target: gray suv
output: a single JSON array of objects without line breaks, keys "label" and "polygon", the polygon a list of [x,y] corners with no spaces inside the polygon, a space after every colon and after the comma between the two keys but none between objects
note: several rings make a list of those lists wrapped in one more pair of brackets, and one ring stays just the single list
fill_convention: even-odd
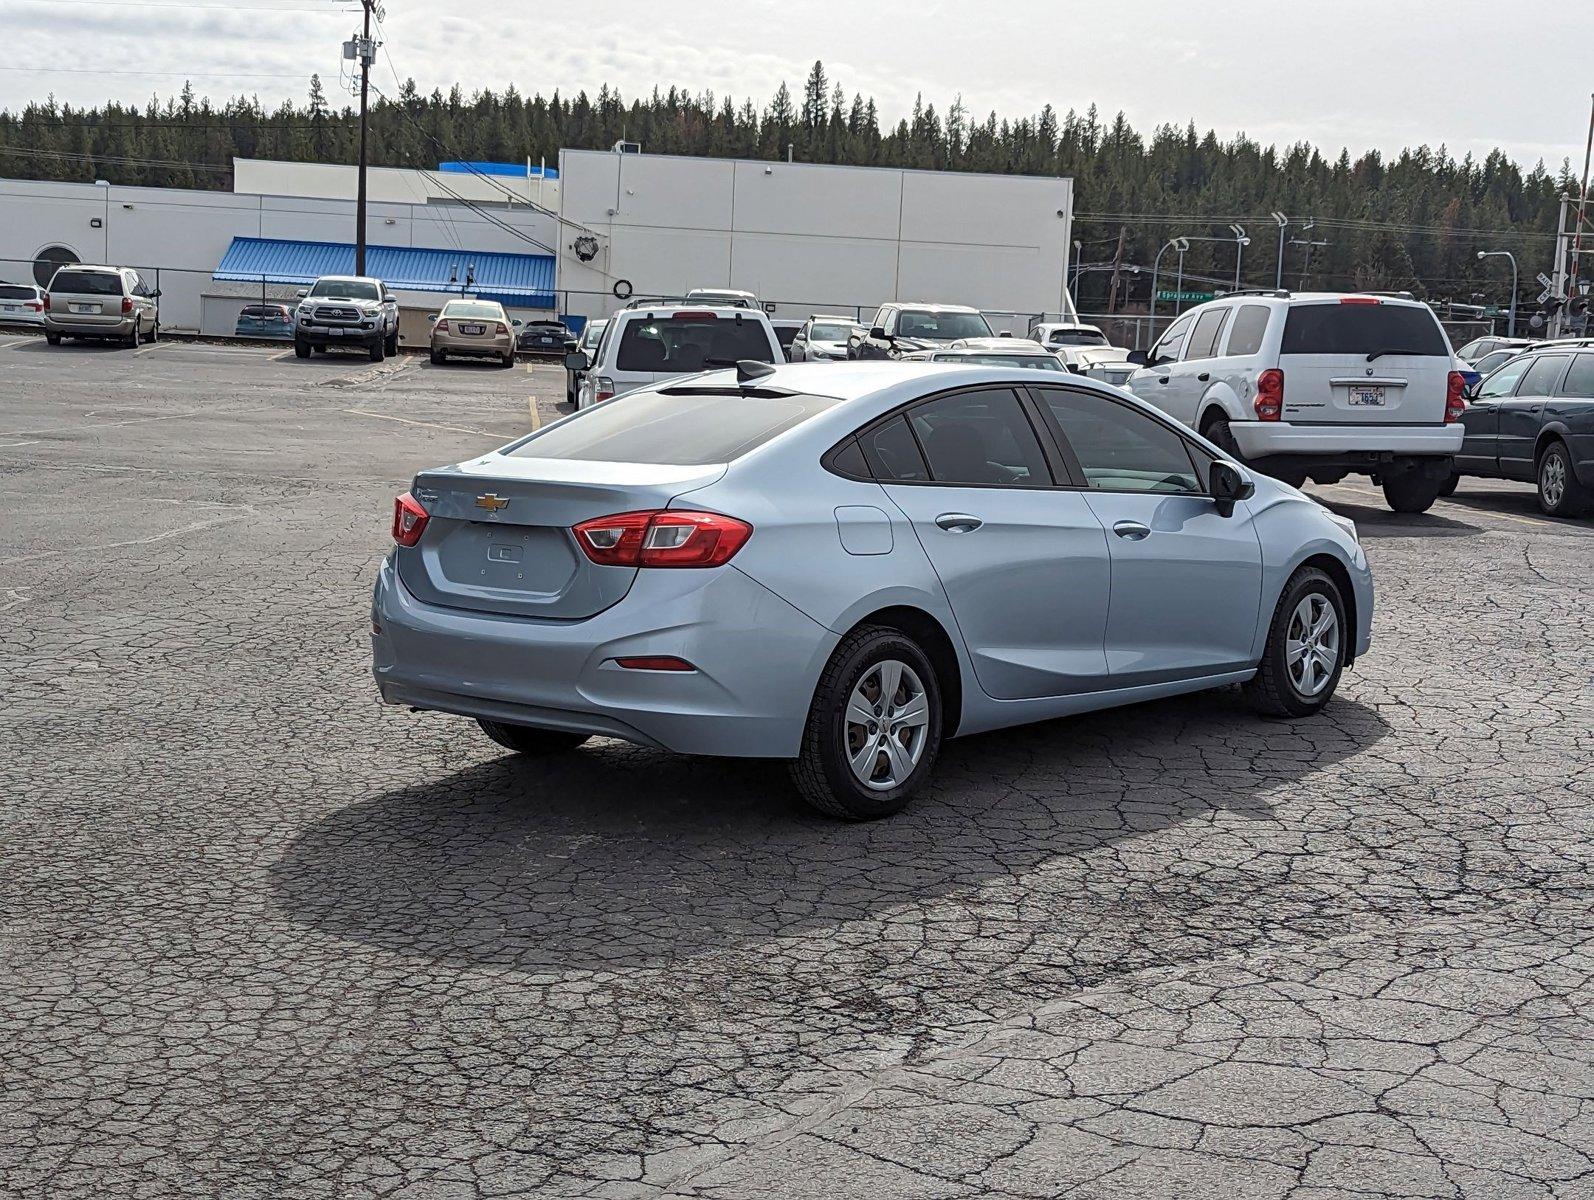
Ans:
[{"label": "gray suv", "polygon": [[383,281],[375,278],[329,276],[318,279],[312,287],[299,293],[300,301],[294,317],[294,339],[296,356],[302,359],[310,357],[312,350],[323,351],[330,346],[353,346],[366,348],[372,362],[379,362],[398,351],[398,300]]}]

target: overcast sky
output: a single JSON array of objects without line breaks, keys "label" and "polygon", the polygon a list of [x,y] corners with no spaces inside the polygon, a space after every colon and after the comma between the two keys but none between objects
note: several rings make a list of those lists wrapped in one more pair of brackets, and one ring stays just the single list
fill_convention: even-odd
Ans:
[{"label": "overcast sky", "polygon": [[[1331,153],[1445,144],[1457,155],[1501,147],[1526,167],[1542,158],[1553,172],[1565,157],[1581,170],[1594,74],[1588,67],[1594,8],[1580,3],[1533,9],[1486,0],[1230,0],[1225,4],[1172,0],[941,2],[838,4],[764,0],[568,0],[560,4],[387,0],[387,47],[398,74],[415,78],[421,89],[515,85],[524,93],[594,91],[607,81],[628,97],[672,84],[765,103],[783,78],[796,90],[816,57],[849,93],[874,94],[887,120],[905,114],[919,91],[942,112],[959,92],[972,113],[1022,117],[1049,102],[1061,112],[1095,103],[1105,118],[1122,109],[1139,128],[1190,121],[1226,137],[1242,132],[1265,143],[1314,142]],[[14,109],[49,92],[75,103],[142,100],[179,89],[185,74],[213,98],[251,91],[267,102],[304,96],[310,73],[319,72],[336,104],[341,44],[358,19],[358,0],[0,0],[7,53],[0,57],[0,106]],[[372,81],[391,94],[394,76],[381,61]],[[58,62],[74,71],[40,71]]]}]

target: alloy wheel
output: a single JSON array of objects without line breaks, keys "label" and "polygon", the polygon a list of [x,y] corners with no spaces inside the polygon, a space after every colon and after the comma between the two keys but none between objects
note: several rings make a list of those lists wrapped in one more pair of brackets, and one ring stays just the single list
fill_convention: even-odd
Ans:
[{"label": "alloy wheel", "polygon": [[1539,489],[1546,507],[1552,509],[1556,508],[1561,504],[1566,486],[1566,463],[1560,454],[1551,452],[1545,455],[1540,468]]},{"label": "alloy wheel", "polygon": [[887,791],[905,784],[923,756],[929,733],[929,705],[923,681],[911,666],[897,659],[885,659],[868,667],[849,696],[845,717],[846,753],[852,771],[861,784],[873,790]]},{"label": "alloy wheel", "polygon": [[1292,615],[1286,635],[1286,660],[1292,685],[1302,697],[1312,697],[1321,693],[1331,679],[1340,655],[1340,630],[1338,614],[1328,597],[1317,591],[1302,598]]}]

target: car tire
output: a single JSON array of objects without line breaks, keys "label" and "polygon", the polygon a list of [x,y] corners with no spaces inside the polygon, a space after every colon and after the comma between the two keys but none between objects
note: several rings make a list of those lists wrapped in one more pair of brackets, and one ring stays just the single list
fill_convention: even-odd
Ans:
[{"label": "car tire", "polygon": [[478,723],[484,733],[494,742],[507,749],[530,756],[545,756],[574,750],[589,740],[590,735],[564,731],[546,730],[478,718]]},{"label": "car tire", "polygon": [[294,347],[296,357],[300,359],[308,359],[311,355],[311,347],[307,342],[300,340],[295,340]]},{"label": "car tire", "polygon": [[430,362],[434,365],[443,365],[446,360],[446,353],[434,349],[430,353]]},{"label": "car tire", "polygon": [[[1290,578],[1275,607],[1257,674],[1242,687],[1253,707],[1263,715],[1285,718],[1309,717],[1322,709],[1334,696],[1354,633],[1348,625],[1343,597],[1333,579],[1318,568],[1302,567]],[[1306,631],[1305,621],[1317,622],[1329,611],[1333,619],[1323,624],[1312,637],[1292,636]],[[1291,663],[1291,642],[1306,646]]]},{"label": "car tire", "polygon": [[1226,415],[1219,413],[1210,417],[1202,423],[1201,434],[1230,457],[1239,463],[1244,461],[1232,432],[1229,421]]},{"label": "car tire", "polygon": [[[803,733],[799,756],[791,765],[792,777],[805,802],[824,814],[856,821],[876,819],[901,811],[932,775],[942,736],[941,691],[934,666],[919,644],[896,629],[866,626],[848,635],[835,649],[817,685]],[[894,707],[909,718],[902,728],[909,740],[887,735],[888,723],[848,721],[849,712],[889,717]],[[898,684],[889,696],[882,693],[893,678]],[[886,748],[888,741],[899,747],[896,753]]]},{"label": "car tire", "polygon": [[53,346],[59,346],[62,342],[62,335],[54,332],[46,332],[45,339],[48,345]]},{"label": "car tire", "polygon": [[385,360],[385,348],[383,339],[379,338],[368,345],[369,360],[373,362],[379,363]]},{"label": "car tire", "polygon": [[146,337],[146,342],[150,344],[158,343],[159,337],[159,330],[158,321],[152,323]]},{"label": "car tire", "polygon": [[512,352],[505,355],[501,362],[501,367],[505,369],[512,369],[515,365],[515,357]]},{"label": "car tire", "polygon": [[1458,486],[1461,475],[1453,471],[1441,484],[1438,493],[1438,497],[1449,497],[1454,494]]},{"label": "car tire", "polygon": [[1427,511],[1437,499],[1443,482],[1418,469],[1383,477],[1382,488],[1387,503],[1391,510],[1398,513],[1419,514]]},{"label": "car tire", "polygon": [[1540,455],[1536,472],[1537,489],[1539,506],[1546,515],[1566,518],[1579,517],[1589,508],[1590,493],[1576,478],[1570,454],[1563,442],[1556,440],[1549,443]]},{"label": "car tire", "polygon": [[390,357],[397,356],[399,349],[399,337],[396,329],[386,340],[384,344],[384,349],[385,355]]}]

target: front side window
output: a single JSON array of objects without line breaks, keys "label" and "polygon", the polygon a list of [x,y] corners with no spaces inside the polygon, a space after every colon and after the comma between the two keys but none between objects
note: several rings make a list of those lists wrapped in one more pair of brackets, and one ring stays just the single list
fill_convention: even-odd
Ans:
[{"label": "front side window", "polygon": [[1188,315],[1175,321],[1156,344],[1148,356],[1148,365],[1156,365],[1177,361],[1192,320]]},{"label": "front side window", "polygon": [[748,359],[768,363],[773,361],[772,350],[762,325],[755,321],[728,317],[701,316],[695,313],[626,322],[617,349],[616,369],[621,371],[663,373],[693,373],[714,368],[734,366],[739,360]]},{"label": "front side window", "polygon": [[651,390],[638,390],[599,404],[534,434],[504,451],[508,456],[644,464],[700,465],[728,463],[839,402],[833,398],[804,395],[765,397],[695,393],[665,395]]},{"label": "front side window", "polygon": [[936,483],[952,485],[1050,486],[1052,480],[1041,445],[1016,394],[1007,389],[960,393],[919,404],[909,411],[909,421]]},{"label": "front side window", "polygon": [[1209,358],[1213,356],[1223,328],[1231,309],[1226,306],[1204,311],[1196,322],[1190,336],[1189,346],[1184,356],[1185,361]]},{"label": "front side window", "polygon": [[1535,360],[1532,356],[1512,360],[1492,373],[1479,384],[1475,399],[1498,399],[1511,395],[1522,377]]},{"label": "front side window", "polygon": [[581,340],[581,346],[585,349],[592,349],[600,340],[605,326],[605,322],[589,322],[584,329]]},{"label": "front side window", "polygon": [[1526,371],[1515,394],[1519,397],[1544,397],[1556,394],[1555,386],[1568,362],[1568,355],[1544,355],[1536,358]]},{"label": "front side window", "polygon": [[1504,363],[1509,361],[1520,352],[1507,347],[1487,353],[1473,363],[1473,369],[1481,375],[1489,374]]},{"label": "front side window", "polygon": [[1152,418],[1124,404],[1091,394],[1047,389],[1040,396],[1058,424],[1078,460],[1088,484],[1094,488],[1119,491],[1198,494],[1204,490],[1184,441],[1178,434]]}]

